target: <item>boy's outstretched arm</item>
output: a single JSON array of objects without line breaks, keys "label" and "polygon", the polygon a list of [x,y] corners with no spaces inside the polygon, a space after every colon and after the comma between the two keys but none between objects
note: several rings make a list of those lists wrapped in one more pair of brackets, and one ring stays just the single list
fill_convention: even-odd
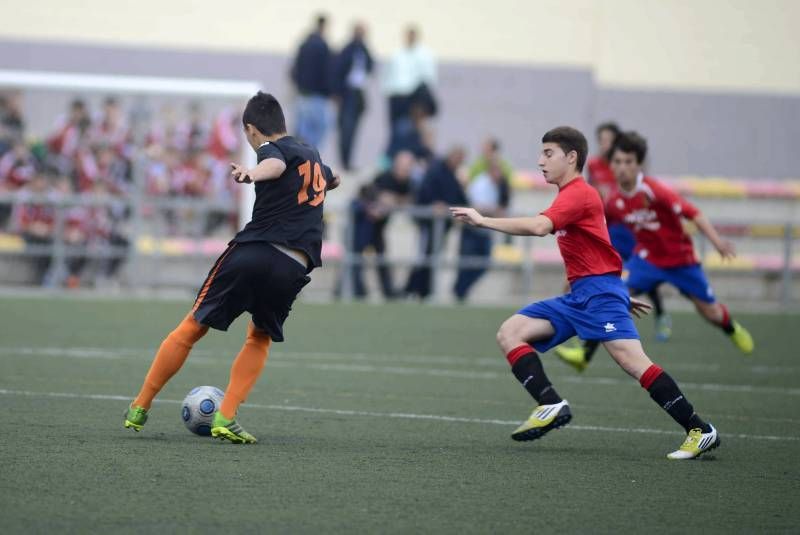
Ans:
[{"label": "boy's outstretched arm", "polygon": [[458,220],[473,226],[496,230],[507,234],[516,235],[522,235],[545,236],[551,233],[554,227],[552,222],[548,217],[541,214],[533,217],[499,218],[486,217],[482,215],[476,210],[472,208],[462,207],[450,207],[451,215]]},{"label": "boy's outstretched arm", "polygon": [[286,168],[286,164],[282,160],[275,158],[268,158],[263,160],[252,169],[248,169],[241,165],[231,162],[231,175],[237,183],[248,183],[260,181],[277,179],[282,175]]}]

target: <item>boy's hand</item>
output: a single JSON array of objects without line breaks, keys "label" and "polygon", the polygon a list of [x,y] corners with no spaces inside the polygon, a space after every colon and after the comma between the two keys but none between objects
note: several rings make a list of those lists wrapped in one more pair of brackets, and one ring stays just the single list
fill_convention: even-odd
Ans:
[{"label": "boy's hand", "polygon": [[736,256],[736,252],[735,247],[733,243],[727,240],[723,240],[715,247],[723,259],[731,259]]},{"label": "boy's hand", "polygon": [[473,226],[480,226],[484,218],[476,209],[465,207],[450,207],[450,212],[453,217],[460,221]]},{"label": "boy's hand", "polygon": [[248,176],[244,167],[238,164],[231,162],[230,165],[232,169],[230,174],[237,183],[251,183],[252,181],[249,175]]},{"label": "boy's hand", "polygon": [[630,308],[631,314],[638,318],[642,317],[644,315],[648,314],[652,307],[649,303],[640,300],[635,298],[630,298]]}]

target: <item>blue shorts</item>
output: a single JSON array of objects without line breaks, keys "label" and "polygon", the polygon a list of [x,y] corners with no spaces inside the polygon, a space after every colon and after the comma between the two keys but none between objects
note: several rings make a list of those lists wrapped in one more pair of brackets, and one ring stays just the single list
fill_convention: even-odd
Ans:
[{"label": "blue shorts", "polygon": [[635,293],[645,293],[665,282],[672,284],[684,295],[696,298],[706,303],[715,303],[713,290],[708,281],[700,264],[695,264],[671,268],[661,268],[637,256],[633,256],[626,264],[628,275],[626,282],[627,286]]},{"label": "blue shorts", "polygon": [[632,256],[636,243],[635,236],[632,230],[626,225],[622,223],[613,223],[608,226],[608,230],[611,244],[620,255],[623,261],[626,262]]},{"label": "blue shorts", "polygon": [[537,341],[532,344],[537,351],[544,352],[564,342],[576,334],[584,340],[608,341],[618,339],[640,339],[629,310],[630,300],[628,291],[620,277],[615,275],[598,275],[580,278],[571,284],[571,292],[565,295],[534,303],[518,311],[519,314],[532,318],[546,319],[554,326],[555,334],[548,339]]}]

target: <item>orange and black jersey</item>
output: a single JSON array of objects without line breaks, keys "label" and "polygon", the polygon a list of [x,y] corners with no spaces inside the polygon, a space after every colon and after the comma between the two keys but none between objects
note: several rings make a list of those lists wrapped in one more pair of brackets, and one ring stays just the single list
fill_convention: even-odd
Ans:
[{"label": "orange and black jersey", "polygon": [[281,159],[287,166],[280,178],[255,182],[256,197],[251,220],[234,238],[230,243],[269,242],[304,252],[310,260],[309,270],[321,266],[321,251],[323,228],[323,205],[328,183],[333,179],[331,169],[322,163],[318,151],[312,147],[301,143],[291,136],[286,136],[275,141],[265,143],[257,149],[258,162],[271,158]]}]

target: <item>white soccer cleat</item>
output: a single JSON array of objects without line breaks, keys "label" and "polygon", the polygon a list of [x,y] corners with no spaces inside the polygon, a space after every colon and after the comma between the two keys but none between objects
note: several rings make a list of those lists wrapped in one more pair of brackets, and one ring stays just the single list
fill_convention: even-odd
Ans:
[{"label": "white soccer cleat", "polygon": [[685,440],[678,450],[668,454],[667,458],[671,460],[686,460],[695,458],[706,452],[719,446],[721,441],[715,428],[711,426],[711,431],[708,433],[703,433],[701,429],[697,428],[690,430]]}]

